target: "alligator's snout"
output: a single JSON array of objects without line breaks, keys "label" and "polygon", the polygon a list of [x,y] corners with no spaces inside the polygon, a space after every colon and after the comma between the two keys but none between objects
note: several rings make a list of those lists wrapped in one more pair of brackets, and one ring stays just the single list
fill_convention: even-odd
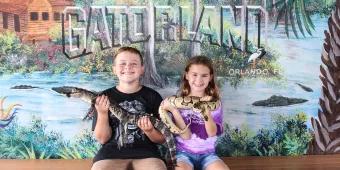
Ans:
[{"label": "alligator's snout", "polygon": [[71,97],[70,96],[73,92],[73,88],[67,86],[64,86],[60,87],[54,87],[51,89],[61,94],[63,94],[67,96],[67,97]]}]

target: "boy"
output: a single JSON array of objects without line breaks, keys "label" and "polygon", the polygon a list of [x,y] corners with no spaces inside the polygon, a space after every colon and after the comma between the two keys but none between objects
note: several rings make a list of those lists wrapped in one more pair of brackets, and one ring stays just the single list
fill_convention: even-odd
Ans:
[{"label": "boy", "polygon": [[141,53],[137,49],[130,47],[121,47],[113,58],[113,73],[117,76],[119,81],[117,85],[104,91],[102,96],[97,97],[95,106],[98,113],[94,116],[93,123],[93,127],[95,138],[103,145],[93,160],[92,170],[123,170],[127,169],[142,170],[166,170],[166,167],[159,154],[156,143],[160,144],[165,142],[164,136],[154,128],[148,117],[143,117],[138,120],[137,124],[128,124],[127,137],[127,141],[124,141],[125,146],[117,146],[118,141],[121,140],[120,131],[124,128],[117,118],[110,118],[108,108],[110,101],[114,101],[130,113],[134,114],[151,113],[159,117],[158,112],[158,108],[163,98],[154,90],[140,84],[140,79],[144,71],[143,61]]}]

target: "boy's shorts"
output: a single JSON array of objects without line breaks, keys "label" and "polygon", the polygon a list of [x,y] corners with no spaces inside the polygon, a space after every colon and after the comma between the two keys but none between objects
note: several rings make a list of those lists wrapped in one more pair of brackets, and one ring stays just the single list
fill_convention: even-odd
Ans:
[{"label": "boy's shorts", "polygon": [[216,161],[221,160],[215,153],[196,154],[188,153],[189,152],[178,151],[176,154],[177,162],[182,162],[187,163],[187,164],[192,166],[195,170],[198,169],[202,170],[206,169],[207,166]]}]

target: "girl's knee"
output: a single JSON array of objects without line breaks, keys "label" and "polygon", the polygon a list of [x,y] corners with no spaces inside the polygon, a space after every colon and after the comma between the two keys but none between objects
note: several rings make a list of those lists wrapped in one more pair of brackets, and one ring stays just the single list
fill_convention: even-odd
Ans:
[{"label": "girl's knee", "polygon": [[184,162],[178,162],[176,168],[175,166],[175,170],[193,170],[193,167],[190,165]]},{"label": "girl's knee", "polygon": [[230,170],[230,168],[221,160],[217,160],[219,161],[216,161],[208,165],[205,169],[206,170]]}]

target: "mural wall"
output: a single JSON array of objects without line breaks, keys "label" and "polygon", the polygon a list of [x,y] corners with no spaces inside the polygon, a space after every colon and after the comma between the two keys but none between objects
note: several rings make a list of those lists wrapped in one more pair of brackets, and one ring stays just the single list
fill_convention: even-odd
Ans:
[{"label": "mural wall", "polygon": [[155,0],[151,1],[131,0],[0,0],[0,159],[41,159],[60,158],[65,159],[92,158],[100,146],[93,137],[91,129],[92,121],[87,115],[90,105],[76,98],[67,98],[52,89],[56,87],[73,86],[99,92],[115,85],[117,81],[111,70],[112,55],[121,46],[132,46],[141,50],[145,56],[146,69],[142,82],[155,89],[164,97],[175,94],[178,88],[180,76],[189,57],[200,54],[210,57],[214,64],[222,97],[225,127],[223,135],[219,137],[216,147],[219,156],[265,156],[319,154],[329,154],[338,153],[340,149],[340,114],[339,97],[340,33],[340,1],[332,0],[215,0],[179,0],[173,1]]}]

